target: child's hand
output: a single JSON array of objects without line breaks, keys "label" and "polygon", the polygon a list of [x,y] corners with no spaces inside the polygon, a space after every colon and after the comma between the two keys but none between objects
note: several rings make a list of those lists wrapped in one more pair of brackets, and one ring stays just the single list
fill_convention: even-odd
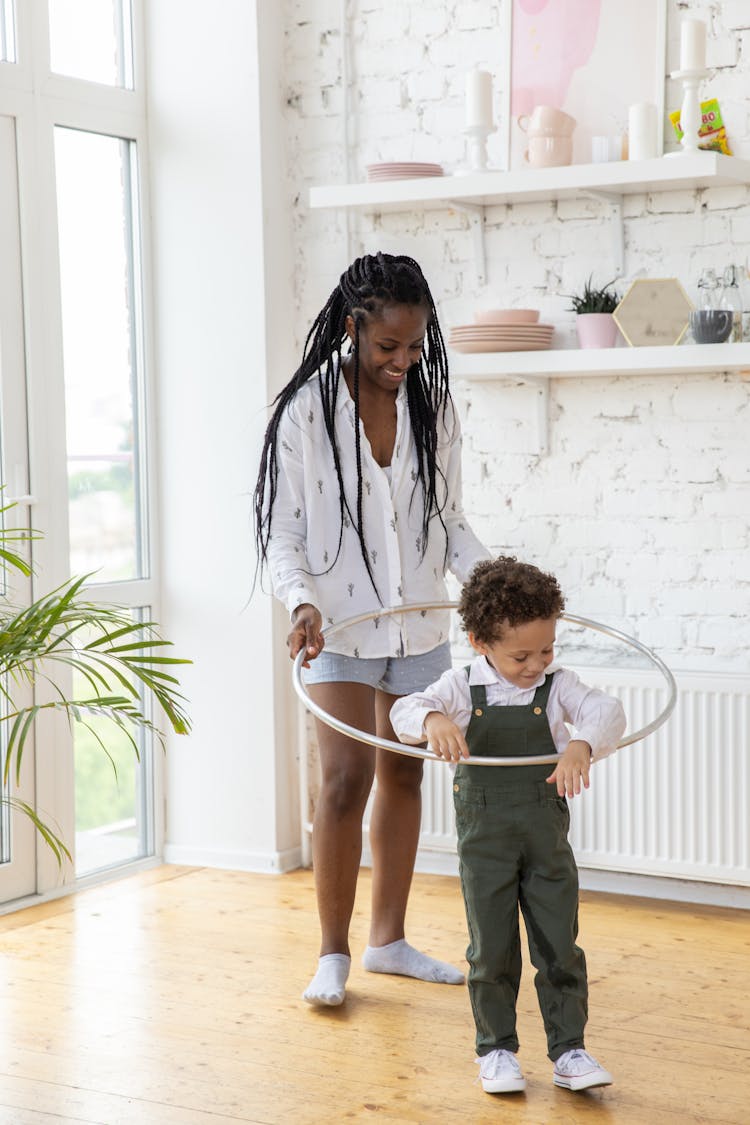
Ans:
[{"label": "child's hand", "polygon": [[424,729],[430,745],[434,752],[447,761],[458,761],[462,757],[467,758],[471,755],[463,735],[455,723],[439,711],[428,712],[424,722]]},{"label": "child's hand", "polygon": [[553,772],[546,780],[548,784],[556,784],[558,795],[572,797],[581,793],[581,780],[585,789],[589,788],[589,773],[591,761],[591,748],[588,743],[581,740],[571,740],[561,756]]}]

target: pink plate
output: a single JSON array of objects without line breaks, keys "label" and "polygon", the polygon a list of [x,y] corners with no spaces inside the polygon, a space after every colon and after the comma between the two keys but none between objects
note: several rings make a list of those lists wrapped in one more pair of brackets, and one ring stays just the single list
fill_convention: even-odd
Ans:
[{"label": "pink plate", "polygon": [[476,324],[503,325],[519,325],[536,324],[539,319],[539,310],[535,309],[488,309],[475,311],[474,316]]},{"label": "pink plate", "polygon": [[432,163],[410,162],[391,162],[387,163],[370,164],[366,166],[367,175],[369,180],[384,178],[388,179],[397,178],[407,178],[429,176],[442,176],[444,171],[441,165]]},{"label": "pink plate", "polygon": [[555,327],[546,325],[532,326],[521,325],[515,326],[510,325],[504,326],[476,325],[474,326],[459,326],[452,328],[450,333],[452,337],[479,338],[501,338],[509,336],[515,336],[525,338],[547,337],[552,335]]},{"label": "pink plate", "polygon": [[551,342],[547,341],[524,342],[520,341],[486,341],[452,341],[448,343],[451,349],[461,353],[472,353],[549,350]]}]

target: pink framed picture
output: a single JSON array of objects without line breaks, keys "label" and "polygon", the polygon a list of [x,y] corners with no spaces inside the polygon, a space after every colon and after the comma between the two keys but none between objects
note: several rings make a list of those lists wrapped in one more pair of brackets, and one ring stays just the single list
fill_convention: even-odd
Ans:
[{"label": "pink framed picture", "polygon": [[508,52],[503,66],[509,79],[503,92],[508,109],[502,121],[503,145],[508,154],[506,167],[516,171],[527,167],[528,138],[518,121],[539,106],[550,106],[574,118],[572,163],[591,163],[593,159],[619,159],[618,143],[627,133],[629,106],[647,101],[657,108],[657,154],[663,153],[666,29],[666,0],[537,0],[506,0],[504,38]]}]

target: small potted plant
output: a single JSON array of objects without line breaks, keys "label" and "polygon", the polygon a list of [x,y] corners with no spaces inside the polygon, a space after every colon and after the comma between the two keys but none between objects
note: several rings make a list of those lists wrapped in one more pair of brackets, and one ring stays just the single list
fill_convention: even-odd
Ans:
[{"label": "small potted plant", "polygon": [[571,302],[570,310],[576,313],[576,327],[580,348],[598,348],[615,346],[618,332],[618,326],[612,315],[621,299],[613,288],[613,280],[602,287],[593,287],[591,275],[580,294],[568,295]]}]

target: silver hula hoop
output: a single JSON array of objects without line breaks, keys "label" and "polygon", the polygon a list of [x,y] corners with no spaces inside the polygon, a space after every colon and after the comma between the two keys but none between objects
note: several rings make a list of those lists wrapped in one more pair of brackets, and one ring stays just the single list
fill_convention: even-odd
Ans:
[{"label": "silver hula hoop", "polygon": [[[668,688],[668,699],[662,711],[648,724],[624,738],[618,744],[618,748],[637,742],[655,731],[669,718],[676,704],[677,686],[671,671],[655,653],[636,639],[612,627],[576,615],[562,614],[561,620],[599,632],[623,642],[646,656],[662,675]],[[292,677],[295,690],[307,709],[325,724],[355,740],[405,756],[440,761],[445,760],[429,749],[404,745],[365,732],[349,725],[326,712],[310,698],[300,674],[305,653],[303,648],[294,660]],[[404,605],[381,609],[354,616],[327,628],[323,632],[324,639],[352,626],[379,617],[419,611],[455,609],[459,602],[435,602]],[[558,760],[558,754],[526,757],[471,757],[461,760],[466,764],[488,766],[507,766],[553,764]]]}]

